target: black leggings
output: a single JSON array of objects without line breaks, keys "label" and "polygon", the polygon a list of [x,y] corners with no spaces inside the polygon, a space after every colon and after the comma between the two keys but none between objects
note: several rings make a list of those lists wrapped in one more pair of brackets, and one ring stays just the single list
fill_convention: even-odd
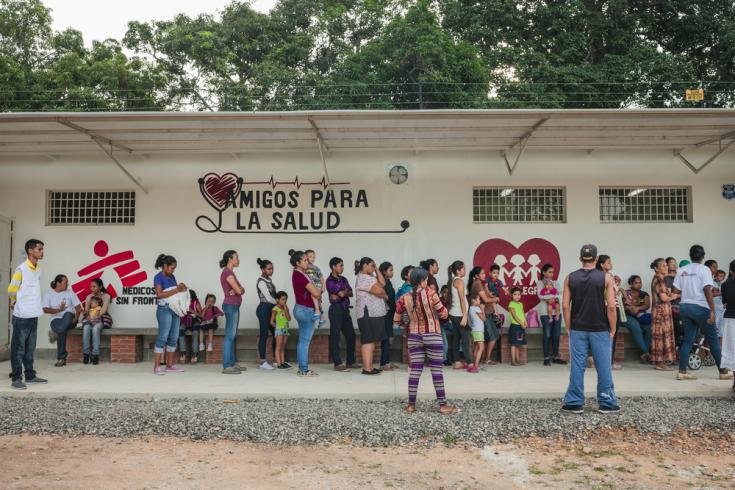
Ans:
[{"label": "black leggings", "polygon": [[270,334],[272,338],[272,347],[274,358],[275,356],[275,329],[270,325],[270,321],[272,310],[275,305],[265,302],[261,302],[256,309],[256,315],[259,321],[260,328],[259,332],[258,351],[261,362],[267,361],[266,350],[268,335]]},{"label": "black leggings", "polygon": [[470,350],[469,335],[470,330],[468,326],[463,327],[459,325],[463,317],[457,317],[449,315],[449,318],[453,325],[452,348],[453,361],[456,362],[460,360],[460,344],[466,361],[469,363],[473,362],[472,353]]}]

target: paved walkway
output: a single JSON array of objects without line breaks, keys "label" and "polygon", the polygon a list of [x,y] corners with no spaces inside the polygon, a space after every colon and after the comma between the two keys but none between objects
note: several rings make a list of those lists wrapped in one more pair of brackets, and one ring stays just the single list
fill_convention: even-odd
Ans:
[{"label": "paved walkway", "polygon": [[[103,363],[97,366],[77,364],[55,369],[51,360],[39,360],[36,365],[39,375],[50,380],[47,385],[34,385],[23,391],[12,390],[8,377],[0,386],[0,395],[28,396],[122,398],[173,398],[177,397],[216,398],[270,397],[289,398],[406,399],[408,374],[405,369],[374,376],[363,376],[357,371],[342,373],[334,372],[329,365],[312,366],[321,376],[314,378],[299,378],[294,371],[265,371],[247,363],[247,371],[239,376],[221,375],[218,365],[186,365],[184,373],[155,376],[149,363],[127,365]],[[502,365],[487,367],[475,375],[445,367],[445,384],[448,398],[561,398],[568,380],[568,366],[545,367],[535,363],[520,367]],[[659,397],[732,396],[731,381],[720,381],[715,367],[706,367],[695,373],[700,379],[693,381],[675,381],[675,372],[659,372],[634,362],[627,362],[624,369],[614,372],[617,394],[622,397],[650,395]],[[434,397],[428,368],[421,379],[419,397],[427,399]],[[589,369],[586,376],[586,391],[593,397],[597,373]],[[10,373],[10,362],[1,362],[0,372]]]}]

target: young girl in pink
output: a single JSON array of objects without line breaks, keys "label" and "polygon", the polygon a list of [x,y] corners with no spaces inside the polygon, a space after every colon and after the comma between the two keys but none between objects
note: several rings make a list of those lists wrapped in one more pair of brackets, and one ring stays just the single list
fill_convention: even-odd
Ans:
[{"label": "young girl in pink", "polygon": [[558,322],[560,315],[560,311],[558,299],[559,293],[552,280],[543,280],[543,287],[538,294],[541,297],[552,297],[546,304],[548,317],[553,317]]},{"label": "young girl in pink", "polygon": [[225,314],[216,305],[216,297],[212,294],[206,294],[205,304],[202,313],[202,321],[200,327],[202,331],[199,347],[200,351],[204,350],[204,333],[207,332],[207,344],[206,348],[207,352],[213,352],[213,342],[214,330],[216,330],[218,326],[218,318]]}]

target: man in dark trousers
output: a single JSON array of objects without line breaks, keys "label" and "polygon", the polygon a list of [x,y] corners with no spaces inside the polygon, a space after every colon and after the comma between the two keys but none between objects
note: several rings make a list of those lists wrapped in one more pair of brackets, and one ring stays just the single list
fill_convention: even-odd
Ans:
[{"label": "man in dark trousers", "polygon": [[611,365],[612,345],[616,327],[616,301],[612,276],[595,268],[597,256],[597,246],[589,244],[582,247],[580,253],[582,268],[569,274],[564,281],[563,306],[563,317],[569,320],[567,324],[571,362],[570,382],[563,401],[562,412],[581,414],[584,410],[584,376],[588,352],[592,354],[598,378],[597,391],[598,411],[605,414],[619,412],[620,408],[614,390]]}]

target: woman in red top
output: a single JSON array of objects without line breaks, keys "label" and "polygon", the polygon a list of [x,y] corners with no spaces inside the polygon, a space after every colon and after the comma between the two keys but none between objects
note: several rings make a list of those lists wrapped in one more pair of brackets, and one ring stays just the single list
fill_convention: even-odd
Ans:
[{"label": "woman in red top", "polygon": [[[456,413],[460,410],[446,403],[443,376],[443,343],[440,322],[436,314],[445,321],[448,317],[448,312],[441,302],[437,292],[428,286],[428,272],[421,268],[416,268],[411,272],[410,279],[413,291],[404,295],[397,301],[396,310],[393,321],[397,324],[403,323],[407,333],[408,350],[410,359],[410,372],[408,384],[409,400],[406,410],[409,414],[414,412],[419,381],[424,365],[424,361],[428,358],[437,399],[440,406],[439,411],[443,414]],[[404,312],[408,318],[408,323],[404,322]]]},{"label": "woman in red top", "polygon": [[298,375],[308,377],[318,376],[317,373],[309,369],[308,360],[309,347],[315,328],[315,322],[314,318],[315,310],[314,305],[321,301],[321,292],[314,285],[306,274],[307,270],[310,264],[304,251],[289,250],[290,262],[293,267],[292,280],[295,303],[293,310],[293,316],[298,324],[298,342],[297,347]]}]

